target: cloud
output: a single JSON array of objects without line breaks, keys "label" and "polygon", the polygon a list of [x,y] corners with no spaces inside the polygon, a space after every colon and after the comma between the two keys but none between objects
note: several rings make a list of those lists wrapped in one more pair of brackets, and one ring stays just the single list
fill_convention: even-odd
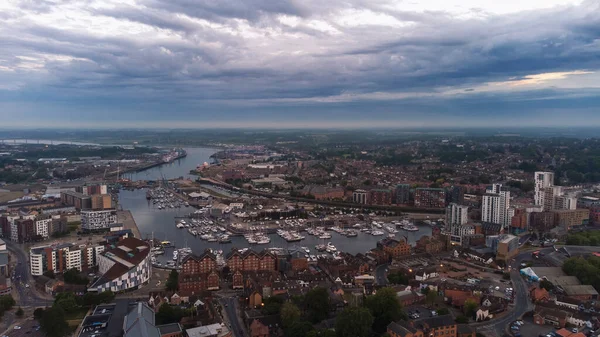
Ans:
[{"label": "cloud", "polygon": [[[123,117],[139,118],[144,110],[148,119],[165,115],[165,110],[178,110],[170,115],[181,119],[240,118],[239,109],[251,111],[245,118],[281,116],[282,120],[294,120],[292,113],[318,111],[311,118],[354,118],[369,110],[373,118],[404,118],[411,113],[425,111],[440,115],[472,106],[468,101],[497,103],[499,98],[516,102],[569,101],[573,110],[584,97],[597,94],[600,44],[600,3],[593,1],[512,1],[484,3],[477,1],[436,1],[425,4],[382,0],[280,1],[258,0],[199,1],[195,0],[53,0],[33,1],[9,0],[0,4],[0,33],[3,38],[0,59],[0,103],[5,102],[4,118],[14,118],[23,102],[37,102],[40,110],[53,105],[52,117],[63,118],[73,106],[82,107],[89,101],[90,110],[103,111],[119,108]],[[21,114],[34,114],[37,105],[28,104]],[[442,101],[456,108],[446,110]]]}]

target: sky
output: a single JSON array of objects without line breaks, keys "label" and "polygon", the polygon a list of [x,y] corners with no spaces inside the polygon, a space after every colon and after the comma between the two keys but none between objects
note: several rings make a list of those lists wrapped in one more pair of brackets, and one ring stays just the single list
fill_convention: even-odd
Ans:
[{"label": "sky", "polygon": [[244,127],[276,128],[297,127],[403,127],[600,126],[600,0],[514,0],[492,1],[470,0],[219,0],[1,0],[0,5],[0,127],[159,127],[163,128]]}]

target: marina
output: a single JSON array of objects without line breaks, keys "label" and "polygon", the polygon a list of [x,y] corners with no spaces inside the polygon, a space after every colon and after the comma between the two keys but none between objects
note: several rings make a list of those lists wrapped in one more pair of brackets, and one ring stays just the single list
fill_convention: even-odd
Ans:
[{"label": "marina", "polygon": [[[330,241],[338,250],[354,254],[363,253],[375,247],[377,242],[391,234],[398,238],[404,237],[413,245],[422,235],[431,235],[431,226],[419,226],[416,231],[410,231],[398,230],[396,234],[389,233],[382,235],[372,235],[372,231],[368,227],[358,230],[354,228],[342,230],[334,227],[331,231],[315,228],[310,231],[319,235],[311,235],[308,230],[298,232],[305,239],[288,241],[277,233],[266,233],[258,230],[249,237],[254,241],[249,242],[245,235],[235,235],[215,240],[207,236],[204,240],[200,234],[194,235],[190,229],[198,231],[198,227],[176,227],[180,223],[177,219],[184,219],[188,215],[198,210],[188,206],[159,210],[150,202],[146,199],[144,190],[122,190],[119,194],[120,203],[124,209],[130,210],[136,220],[137,225],[142,237],[147,239],[152,238],[153,233],[156,239],[169,241],[177,247],[185,247],[186,243],[195,254],[201,254],[206,249],[221,250],[226,253],[233,248],[240,249],[250,247],[256,250],[271,248],[289,248],[299,246],[309,247],[311,251],[316,250],[316,245],[326,245]],[[212,232],[205,235],[227,234],[227,230],[216,233]],[[166,248],[165,255],[172,254],[173,248]],[[158,256],[160,261],[163,256]]]},{"label": "marina", "polygon": [[[121,207],[130,211],[135,220],[142,239],[152,239],[159,243],[154,255],[155,266],[173,268],[185,256],[191,253],[200,254],[209,248],[218,256],[227,253],[233,249],[252,249],[256,250],[269,249],[275,250],[296,249],[301,245],[310,259],[325,255],[334,256],[340,252],[345,252],[353,254],[364,253],[376,246],[377,242],[387,237],[396,238],[404,238],[412,244],[424,235],[431,235],[431,227],[427,226],[418,227],[406,220],[378,221],[358,221],[354,224],[345,228],[308,225],[306,221],[291,214],[272,223],[276,225],[270,228],[260,223],[253,225],[243,224],[241,218],[232,217],[228,220],[210,217],[210,204],[200,208],[192,207],[165,189],[160,187],[151,189],[120,190],[119,201]],[[130,175],[129,179],[152,179],[161,180],[182,177],[192,178],[188,172],[199,164],[210,161],[210,156],[215,150],[200,148],[185,148],[187,156],[164,165]]]}]

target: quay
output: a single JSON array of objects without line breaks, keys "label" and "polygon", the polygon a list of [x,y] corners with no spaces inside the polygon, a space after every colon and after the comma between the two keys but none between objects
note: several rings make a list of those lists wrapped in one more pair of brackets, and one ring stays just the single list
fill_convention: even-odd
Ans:
[{"label": "quay", "polygon": [[125,229],[130,229],[135,237],[141,239],[143,239],[136,223],[131,212],[128,210],[119,210],[121,211],[117,211],[117,218],[119,223],[122,223]]}]

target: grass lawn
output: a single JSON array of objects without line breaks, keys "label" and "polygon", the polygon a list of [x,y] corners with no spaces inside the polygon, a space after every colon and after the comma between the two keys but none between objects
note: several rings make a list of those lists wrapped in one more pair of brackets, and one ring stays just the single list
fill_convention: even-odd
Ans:
[{"label": "grass lawn", "polygon": [[65,318],[67,321],[76,320],[82,320],[86,315],[90,308],[84,307],[76,311],[69,313],[65,313]]}]

